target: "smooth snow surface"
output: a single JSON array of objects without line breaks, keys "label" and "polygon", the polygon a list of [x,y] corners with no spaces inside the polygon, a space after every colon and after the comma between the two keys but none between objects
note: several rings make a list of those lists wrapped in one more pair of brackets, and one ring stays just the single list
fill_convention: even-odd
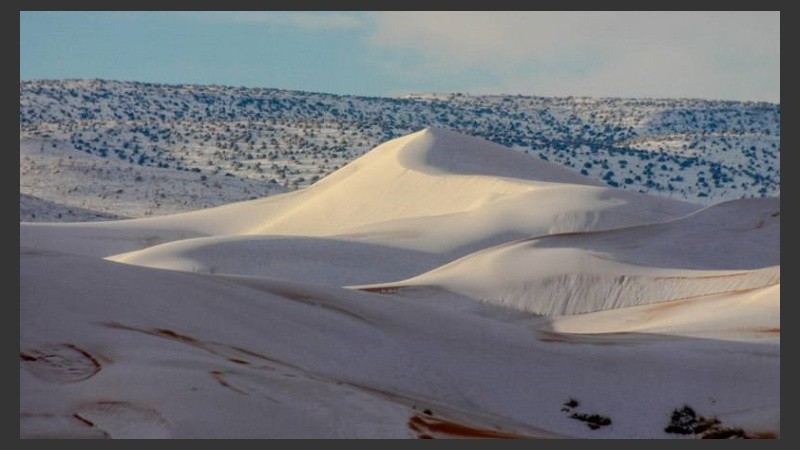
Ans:
[{"label": "smooth snow surface", "polygon": [[778,199],[748,199],[728,202],[713,206],[683,218],[666,222],[604,231],[552,235],[503,245],[478,252],[424,274],[402,282],[361,287],[368,290],[395,289],[417,286],[437,287],[485,301],[538,314],[555,315],[574,314],[767,287],[780,283],[779,246],[780,207]]},{"label": "smooth snow surface", "polygon": [[[383,144],[310,187],[292,193],[176,215],[145,219],[69,224],[20,224],[20,437],[160,438],[329,437],[421,438],[427,437],[630,438],[686,437],[664,433],[672,410],[686,404],[752,436],[771,437],[780,434],[780,199],[734,200],[708,207],[599,186],[560,167],[479,139],[439,129],[427,129]],[[573,412],[608,416],[613,423],[595,430],[570,417]],[[580,402],[574,409],[562,406],[572,397]]]}]

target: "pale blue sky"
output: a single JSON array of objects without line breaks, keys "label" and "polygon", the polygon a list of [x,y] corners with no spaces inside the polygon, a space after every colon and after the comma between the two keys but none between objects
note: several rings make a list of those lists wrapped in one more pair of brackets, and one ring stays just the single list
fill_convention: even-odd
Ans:
[{"label": "pale blue sky", "polygon": [[335,93],[389,96],[412,92],[516,93],[540,95],[580,95],[636,97],[693,97],[719,99],[780,101],[780,16],[778,12],[661,13],[491,12],[408,12],[392,13],[370,12],[22,12],[20,18],[20,79],[89,78],[281,88]]}]

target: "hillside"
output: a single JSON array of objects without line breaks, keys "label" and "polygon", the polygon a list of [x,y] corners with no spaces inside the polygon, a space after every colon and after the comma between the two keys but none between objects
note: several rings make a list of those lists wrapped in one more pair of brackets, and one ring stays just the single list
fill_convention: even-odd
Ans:
[{"label": "hillside", "polygon": [[[280,90],[213,86],[172,85],[94,80],[21,81],[20,85],[20,152],[30,166],[43,168],[57,184],[68,185],[77,175],[88,185],[103,178],[99,171],[58,166],[78,154],[96,157],[136,171],[156,169],[170,177],[177,173],[200,189],[188,194],[175,190],[181,201],[165,202],[145,191],[130,195],[136,211],[125,213],[102,201],[102,193],[92,192],[92,201],[85,196],[48,187],[45,174],[21,168],[20,192],[69,207],[78,207],[114,215],[167,214],[305,187],[330,174],[382,142],[428,127],[448,129],[479,137],[556,164],[612,187],[703,203],[750,197],[776,196],[780,193],[780,105],[682,99],[607,99],[443,94],[385,98],[346,96]],[[41,156],[24,148],[46,148],[51,156]]]}]

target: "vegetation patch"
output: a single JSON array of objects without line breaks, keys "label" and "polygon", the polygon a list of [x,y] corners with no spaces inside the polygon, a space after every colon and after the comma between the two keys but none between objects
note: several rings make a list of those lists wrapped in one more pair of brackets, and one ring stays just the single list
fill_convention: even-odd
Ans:
[{"label": "vegetation patch", "polygon": [[682,406],[684,407],[674,409],[671,415],[670,423],[665,427],[664,431],[671,434],[692,435],[698,435],[703,439],[748,439],[750,438],[740,427],[733,427],[723,426],[719,420],[714,417],[708,418],[698,415],[694,409],[687,405]]},{"label": "vegetation patch", "polygon": [[590,414],[580,413],[574,412],[569,417],[573,419],[585,422],[590,429],[595,430],[605,426],[611,425],[612,421],[609,417],[594,413],[595,414]]},{"label": "vegetation patch", "polygon": [[574,409],[578,407],[580,403],[574,398],[570,398],[567,402],[563,403],[562,412],[573,412],[568,416],[573,419],[585,422],[590,429],[595,430],[612,424],[611,418],[595,413],[591,414],[573,411]]},{"label": "vegetation patch", "polygon": [[676,408],[672,413],[670,423],[664,430],[666,433],[687,435],[690,434],[699,434],[705,431],[712,426],[721,423],[716,418],[709,419],[702,416],[698,417],[694,409],[685,404],[682,408]]}]

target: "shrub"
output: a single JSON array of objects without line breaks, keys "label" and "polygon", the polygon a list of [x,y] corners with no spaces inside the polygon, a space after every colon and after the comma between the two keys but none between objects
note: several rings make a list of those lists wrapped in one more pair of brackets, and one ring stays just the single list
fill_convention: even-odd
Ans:
[{"label": "shrub", "polygon": [[694,434],[694,428],[693,428],[697,421],[696,413],[693,408],[689,407],[688,405],[684,405],[682,408],[673,410],[669,425],[663,430],[668,433],[679,434]]},{"label": "shrub", "polygon": [[708,418],[697,415],[693,408],[685,404],[682,408],[673,410],[669,425],[663,430],[668,433],[686,435],[690,434],[713,433],[724,428],[719,427],[720,421],[715,418]]},{"label": "shrub", "polygon": [[585,422],[590,429],[595,430],[601,427],[610,425],[612,423],[611,418],[597,414],[574,413],[570,415],[570,418]]}]

